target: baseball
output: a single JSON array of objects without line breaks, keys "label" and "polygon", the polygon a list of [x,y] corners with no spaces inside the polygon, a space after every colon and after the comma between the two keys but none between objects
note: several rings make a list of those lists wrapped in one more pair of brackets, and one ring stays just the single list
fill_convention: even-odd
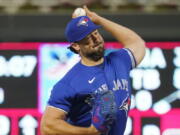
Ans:
[{"label": "baseball", "polygon": [[84,9],[82,8],[76,8],[74,12],[73,13],[73,18],[75,18],[81,16],[86,16],[86,13]]}]

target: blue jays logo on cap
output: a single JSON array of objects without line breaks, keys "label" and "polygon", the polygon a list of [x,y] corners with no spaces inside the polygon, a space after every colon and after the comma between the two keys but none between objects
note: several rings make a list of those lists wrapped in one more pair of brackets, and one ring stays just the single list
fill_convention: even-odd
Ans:
[{"label": "blue jays logo on cap", "polygon": [[82,25],[87,26],[88,26],[88,21],[90,21],[86,18],[82,17],[79,21],[77,25],[78,26]]},{"label": "blue jays logo on cap", "polygon": [[84,38],[92,32],[100,27],[100,26],[97,25],[92,22],[88,16],[79,16],[81,17],[74,18],[69,22],[66,28],[65,33],[66,37],[69,42],[74,42],[82,40]]}]

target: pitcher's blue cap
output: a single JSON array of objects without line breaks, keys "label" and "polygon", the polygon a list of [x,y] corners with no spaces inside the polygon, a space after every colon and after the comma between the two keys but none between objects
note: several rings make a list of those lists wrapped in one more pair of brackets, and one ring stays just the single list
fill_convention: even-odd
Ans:
[{"label": "pitcher's blue cap", "polygon": [[84,38],[89,34],[100,27],[100,26],[97,25],[92,22],[89,17],[85,16],[79,16],[81,17],[74,18],[68,23],[66,28],[65,33],[66,37],[69,42],[73,42],[82,40]]}]

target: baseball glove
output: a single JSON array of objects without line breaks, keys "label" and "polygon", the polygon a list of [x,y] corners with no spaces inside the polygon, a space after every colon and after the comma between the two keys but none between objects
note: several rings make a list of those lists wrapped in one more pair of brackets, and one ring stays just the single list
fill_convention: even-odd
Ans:
[{"label": "baseball glove", "polygon": [[100,91],[96,92],[93,98],[93,102],[92,115],[92,123],[97,130],[103,133],[104,133],[108,132],[111,126],[116,118],[117,107],[116,106],[114,94],[111,90],[106,90],[108,91]]}]

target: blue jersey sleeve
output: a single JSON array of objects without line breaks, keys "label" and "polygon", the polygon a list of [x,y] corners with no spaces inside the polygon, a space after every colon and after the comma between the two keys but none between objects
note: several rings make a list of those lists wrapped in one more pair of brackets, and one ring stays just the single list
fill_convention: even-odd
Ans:
[{"label": "blue jersey sleeve", "polygon": [[128,68],[130,70],[136,67],[136,62],[135,58],[133,54],[130,50],[131,49],[124,48],[122,49],[121,49],[117,51],[110,53],[110,57],[113,58],[118,64],[118,61],[120,61],[124,63],[127,69]]},{"label": "blue jersey sleeve", "polygon": [[62,83],[57,83],[53,88],[51,92],[50,98],[48,102],[48,105],[51,106],[52,106],[65,111],[65,112],[69,112],[70,109],[73,103],[74,97],[74,93],[72,88],[66,84]]}]

